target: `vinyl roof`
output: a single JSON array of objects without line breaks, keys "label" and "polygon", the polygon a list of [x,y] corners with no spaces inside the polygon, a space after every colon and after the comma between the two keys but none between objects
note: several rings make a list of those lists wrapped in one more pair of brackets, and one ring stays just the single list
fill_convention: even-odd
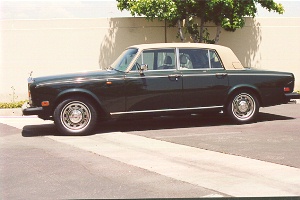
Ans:
[{"label": "vinyl roof", "polygon": [[127,48],[136,48],[140,50],[138,51],[142,51],[145,49],[149,49],[170,48],[197,48],[212,49],[216,50],[221,59],[225,69],[229,70],[244,69],[243,65],[241,63],[234,53],[230,48],[224,46],[212,44],[198,43],[155,43],[151,44],[146,44],[134,45]]}]

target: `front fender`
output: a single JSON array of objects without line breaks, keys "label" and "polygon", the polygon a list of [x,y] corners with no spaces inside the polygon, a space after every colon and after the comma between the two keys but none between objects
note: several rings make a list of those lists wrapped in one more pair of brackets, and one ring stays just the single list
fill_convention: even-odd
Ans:
[{"label": "front fender", "polygon": [[54,102],[55,102],[55,107],[64,99],[68,98],[70,96],[80,95],[85,96],[92,99],[100,110],[101,111],[103,111],[107,116],[109,115],[107,111],[105,109],[102,102],[101,101],[94,93],[88,90],[80,88],[71,88],[73,89],[68,89],[63,91],[58,94]]}]

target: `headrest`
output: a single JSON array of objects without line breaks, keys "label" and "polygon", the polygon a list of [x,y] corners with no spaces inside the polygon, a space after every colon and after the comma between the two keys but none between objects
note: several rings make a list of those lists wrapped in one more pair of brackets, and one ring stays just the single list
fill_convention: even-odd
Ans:
[{"label": "headrest", "polygon": [[171,65],[172,63],[172,58],[170,56],[166,56],[165,61],[164,59],[164,64]]},{"label": "headrest", "polygon": [[180,55],[180,64],[185,64],[183,65],[187,64],[187,59],[185,55]]}]

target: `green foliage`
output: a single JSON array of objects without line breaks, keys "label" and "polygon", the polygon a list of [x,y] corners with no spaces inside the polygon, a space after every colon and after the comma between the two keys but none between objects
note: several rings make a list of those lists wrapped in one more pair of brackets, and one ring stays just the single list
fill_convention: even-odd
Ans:
[{"label": "green foliage", "polygon": [[17,101],[19,102],[4,103],[0,103],[0,109],[4,109],[15,108],[21,108],[22,106],[26,101]]},{"label": "green foliage", "polygon": [[[234,31],[243,27],[245,23],[244,18],[246,16],[255,17],[257,10],[257,5],[260,4],[261,6],[269,11],[273,11],[281,14],[285,11],[282,5],[274,2],[273,0],[184,0],[186,1],[178,0],[117,0],[118,4],[117,5],[119,10],[126,10],[130,11],[132,16],[144,16],[149,20],[157,19],[160,20],[166,20],[173,26],[177,25],[180,31],[182,30],[181,24],[184,24],[185,32],[189,33],[194,42],[199,42],[214,43],[218,41],[220,32],[220,28],[216,29],[218,30],[216,35],[215,40],[210,40],[208,31],[204,27],[205,23],[212,22],[228,31]],[[201,19],[201,24],[196,23],[196,18]],[[182,37],[182,31],[178,35]]]}]

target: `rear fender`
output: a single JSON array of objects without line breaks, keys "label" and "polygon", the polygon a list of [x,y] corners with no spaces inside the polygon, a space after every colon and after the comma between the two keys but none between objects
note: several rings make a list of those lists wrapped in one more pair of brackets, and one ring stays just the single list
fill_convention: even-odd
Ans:
[{"label": "rear fender", "polygon": [[226,101],[226,105],[227,105],[229,100],[233,94],[237,91],[250,91],[255,94],[261,106],[262,104],[263,106],[263,102],[261,97],[262,97],[260,92],[258,88],[252,85],[242,84],[241,85],[237,85],[231,88],[228,93],[228,97]]}]

